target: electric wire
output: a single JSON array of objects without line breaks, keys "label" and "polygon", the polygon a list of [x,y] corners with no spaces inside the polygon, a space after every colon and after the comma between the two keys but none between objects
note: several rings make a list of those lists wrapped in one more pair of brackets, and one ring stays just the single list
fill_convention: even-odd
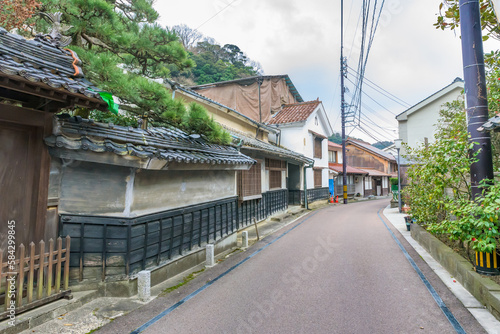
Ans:
[{"label": "electric wire", "polygon": [[220,10],[215,14],[200,25],[196,28],[193,30],[197,30],[210,21],[226,9],[230,6],[235,2],[239,0],[234,0]]},{"label": "electric wire", "polygon": [[[392,94],[369,79],[365,77],[364,78],[364,79],[372,89],[379,91],[380,89],[379,93],[387,97],[397,103],[407,108],[411,107],[411,105],[403,100]],[[359,75],[356,70],[349,66],[348,67],[349,69],[353,71],[357,74]],[[371,86],[373,85],[374,87]]]},{"label": "electric wire", "polygon": [[[386,107],[384,106],[369,95],[368,94],[364,89],[362,92],[362,94],[363,94],[371,100],[376,104],[388,112],[395,116],[398,114],[390,110]],[[350,83],[355,84],[351,79],[347,78],[347,79]]]}]

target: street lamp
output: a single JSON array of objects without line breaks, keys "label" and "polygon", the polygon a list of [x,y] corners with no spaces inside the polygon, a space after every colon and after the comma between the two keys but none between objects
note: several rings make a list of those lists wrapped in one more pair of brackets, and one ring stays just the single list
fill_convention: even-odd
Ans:
[{"label": "street lamp", "polygon": [[399,212],[400,214],[402,209],[401,200],[401,187],[400,168],[400,150],[402,146],[402,139],[396,139],[395,142],[395,147],[397,151],[398,159],[397,157],[398,175],[398,204]]}]

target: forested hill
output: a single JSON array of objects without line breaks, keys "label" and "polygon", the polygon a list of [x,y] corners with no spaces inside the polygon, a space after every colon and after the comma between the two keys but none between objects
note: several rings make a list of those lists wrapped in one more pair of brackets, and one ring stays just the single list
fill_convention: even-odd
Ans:
[{"label": "forested hill", "polygon": [[173,64],[170,69],[172,79],[182,84],[188,85],[197,85],[216,82],[233,80],[263,74],[260,64],[248,58],[242,50],[237,45],[231,44],[219,45],[213,38],[207,37],[185,25],[175,26],[172,29],[178,36],[185,48],[189,53],[190,57],[196,64],[194,67],[181,71]]},{"label": "forested hill", "polygon": [[[328,139],[333,142],[339,144],[339,145],[342,144],[342,138],[341,133],[333,133]],[[373,146],[380,149],[383,149],[393,144],[393,142],[389,141],[381,141],[379,142],[378,142],[371,144]],[[363,140],[358,138],[352,137],[348,137],[355,140],[356,140],[365,141]]]}]

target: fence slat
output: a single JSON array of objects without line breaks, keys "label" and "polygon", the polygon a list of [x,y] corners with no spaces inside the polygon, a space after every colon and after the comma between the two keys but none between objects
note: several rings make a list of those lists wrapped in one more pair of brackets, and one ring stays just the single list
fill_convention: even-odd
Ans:
[{"label": "fence slat", "polygon": [[34,242],[29,243],[30,248],[29,269],[28,279],[27,296],[27,303],[31,303],[33,299],[34,276],[34,272],[35,254],[35,246]]},{"label": "fence slat", "polygon": [[16,304],[18,308],[22,305],[23,289],[24,275],[25,253],[25,247],[22,243],[19,247],[20,253],[19,262],[18,283],[16,288],[17,296]]},{"label": "fence slat", "polygon": [[64,274],[64,290],[67,290],[69,286],[69,274],[70,254],[70,243],[71,239],[69,235],[67,236],[66,237],[66,246],[65,255]]},{"label": "fence slat", "polygon": [[9,304],[10,306],[11,300],[11,294],[9,292],[9,276],[8,274],[5,278],[6,285],[5,292],[6,290],[5,299],[5,303],[4,307],[5,311],[7,311]]},{"label": "fence slat", "polygon": [[61,274],[62,251],[62,238],[58,236],[57,241],[57,257],[56,268],[55,287],[55,291],[56,293],[60,292]]},{"label": "fence slat", "polygon": [[[0,289],[1,291],[2,282],[2,278],[1,280],[3,273],[3,251],[4,250],[0,249]],[[5,291],[5,294],[7,294],[7,288]]]},{"label": "fence slat", "polygon": [[47,280],[47,290],[46,296],[48,297],[51,295],[52,291],[52,284],[53,256],[53,250],[54,242],[52,238],[49,241],[49,254],[48,261]]},{"label": "fence slat", "polygon": [[40,254],[39,261],[39,269],[37,287],[37,299],[41,299],[43,296],[43,287],[44,279],[45,259],[45,243],[42,239],[39,244],[39,250]]}]

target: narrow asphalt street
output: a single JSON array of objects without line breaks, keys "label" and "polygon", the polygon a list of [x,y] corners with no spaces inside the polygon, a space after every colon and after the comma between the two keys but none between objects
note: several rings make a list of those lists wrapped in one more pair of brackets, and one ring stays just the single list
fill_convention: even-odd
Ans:
[{"label": "narrow asphalt street", "polygon": [[[141,326],[145,333],[457,333],[391,235],[377,213],[388,205],[388,200],[373,201],[330,207],[315,211],[262,240],[246,251],[233,255],[218,265],[205,271],[188,284],[101,328],[97,333],[131,333]],[[395,234],[466,333],[486,333],[477,322],[394,228]],[[172,308],[154,321],[149,321],[168,308]]]}]

